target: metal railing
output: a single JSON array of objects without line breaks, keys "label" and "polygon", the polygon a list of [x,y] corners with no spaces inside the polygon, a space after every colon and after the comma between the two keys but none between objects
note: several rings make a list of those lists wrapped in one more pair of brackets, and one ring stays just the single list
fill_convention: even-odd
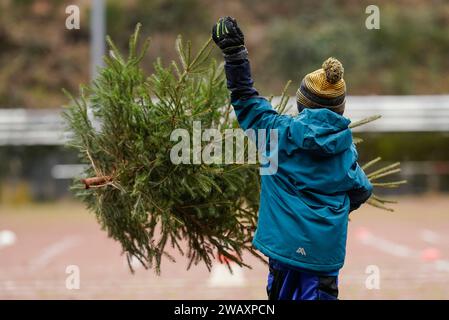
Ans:
[{"label": "metal railing", "polygon": [[[382,118],[354,130],[361,132],[449,132],[449,95],[441,95],[439,96],[351,96],[347,98],[345,116],[355,121],[376,114],[380,114]],[[68,135],[65,130],[64,122],[61,116],[61,110],[55,109],[0,109],[0,145],[63,145]],[[293,114],[296,109],[294,97],[289,100],[289,107]],[[277,98],[272,101],[275,103]]]}]

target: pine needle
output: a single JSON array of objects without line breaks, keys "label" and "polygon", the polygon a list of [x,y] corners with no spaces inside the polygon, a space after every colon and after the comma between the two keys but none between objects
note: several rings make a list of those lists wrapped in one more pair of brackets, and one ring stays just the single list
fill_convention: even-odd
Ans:
[{"label": "pine needle", "polygon": [[381,157],[378,157],[368,162],[364,165],[362,167],[363,170],[366,170],[367,169],[381,160]]},{"label": "pine needle", "polygon": [[353,129],[354,128],[361,126],[379,119],[380,117],[381,119],[381,115],[375,115],[368,117],[352,123],[349,126],[349,128]]}]

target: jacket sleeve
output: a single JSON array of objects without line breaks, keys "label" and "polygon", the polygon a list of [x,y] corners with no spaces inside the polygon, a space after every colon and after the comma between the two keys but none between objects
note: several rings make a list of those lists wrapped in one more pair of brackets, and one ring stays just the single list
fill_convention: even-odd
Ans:
[{"label": "jacket sleeve", "polygon": [[268,129],[275,128],[284,121],[281,121],[285,116],[279,115],[269,102],[264,98],[259,96],[258,92],[253,86],[254,82],[252,79],[250,65],[247,55],[247,50],[234,56],[225,56],[225,68],[227,80],[227,86],[231,93],[231,104],[233,105],[239,124],[243,130],[252,129]]},{"label": "jacket sleeve", "polygon": [[355,166],[354,187],[348,191],[348,195],[350,200],[350,212],[355,210],[359,208],[362,204],[368,200],[372,193],[373,188],[369,180],[363,170],[356,161]]}]

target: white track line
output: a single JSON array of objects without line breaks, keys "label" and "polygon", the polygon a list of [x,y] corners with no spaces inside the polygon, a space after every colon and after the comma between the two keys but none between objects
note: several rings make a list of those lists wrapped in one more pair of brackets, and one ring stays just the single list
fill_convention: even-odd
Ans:
[{"label": "white track line", "polygon": [[431,230],[427,229],[423,229],[420,233],[420,238],[425,242],[432,244],[437,244],[441,242],[441,237],[435,232]]},{"label": "white track line", "polygon": [[62,240],[52,244],[46,247],[37,258],[33,259],[30,263],[30,268],[34,271],[38,269],[42,268],[48,265],[51,260],[58,255],[79,244],[82,240],[78,237],[73,236],[71,237],[67,237],[62,239]]},{"label": "white track line", "polygon": [[388,240],[375,236],[367,230],[363,230],[358,233],[358,239],[364,244],[375,248],[386,253],[399,257],[410,257],[413,255],[413,251],[409,248],[403,245],[398,244]]},{"label": "white track line", "polygon": [[[365,245],[370,246],[384,252],[397,257],[404,258],[410,258],[422,260],[422,252],[418,252],[404,245],[400,244],[394,242],[374,235],[365,228],[361,228],[356,231],[356,236],[360,242]],[[437,271],[445,272],[449,272],[449,260],[438,259],[431,261]],[[433,233],[431,238],[435,241],[435,236]],[[427,233],[428,236],[431,233]],[[430,240],[430,237],[426,238]],[[423,253],[426,251],[424,249]]]},{"label": "white track line", "polygon": [[0,249],[2,249],[6,247],[11,246],[16,242],[17,238],[15,233],[9,230],[4,230],[0,231]]},{"label": "white track line", "polygon": [[435,266],[438,271],[444,271],[449,272],[449,261],[445,260],[438,260],[434,262]]}]

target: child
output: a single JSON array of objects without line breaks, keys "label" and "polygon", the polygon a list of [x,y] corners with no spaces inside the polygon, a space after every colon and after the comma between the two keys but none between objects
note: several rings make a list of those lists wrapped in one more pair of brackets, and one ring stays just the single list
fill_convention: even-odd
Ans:
[{"label": "child", "polygon": [[226,63],[225,67],[228,88],[231,92],[231,102],[242,130],[278,129],[278,170],[274,175],[261,175],[261,189],[258,227],[252,244],[269,258],[269,272],[267,290],[269,299],[307,300],[316,299],[338,299],[338,273],[344,262],[349,212],[356,209],[371,196],[372,186],[357,162],[358,156],[349,127],[350,120],[342,116],[345,106],[345,83],[343,79],[343,67],[337,59],[330,58],[323,63],[323,67],[305,76],[297,92],[298,116],[294,117],[277,113],[266,99],[260,97],[253,85],[247,51],[244,45],[244,37],[234,18],[226,17],[220,19],[212,30],[213,40],[223,52]]}]

